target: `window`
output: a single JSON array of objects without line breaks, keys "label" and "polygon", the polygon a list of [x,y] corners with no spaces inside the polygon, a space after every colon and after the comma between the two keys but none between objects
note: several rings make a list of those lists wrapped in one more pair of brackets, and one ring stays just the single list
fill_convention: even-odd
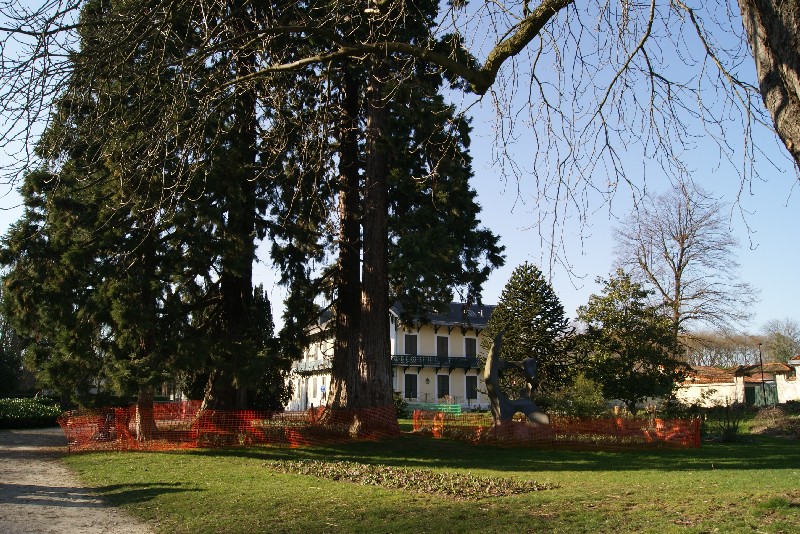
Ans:
[{"label": "window", "polygon": [[477,382],[478,376],[468,375],[466,378],[466,396],[468,400],[477,400]]},{"label": "window", "polygon": [[477,342],[476,338],[471,338],[467,337],[469,338],[465,338],[465,356],[468,357],[473,357],[473,358],[477,356]]},{"label": "window", "polygon": [[449,354],[449,340],[447,336],[436,336],[436,347],[437,353],[436,351],[437,356],[442,357],[447,357]]},{"label": "window", "polygon": [[441,398],[449,395],[450,375],[437,375],[437,398]]},{"label": "window", "polygon": [[410,399],[417,399],[417,375],[413,374],[405,374],[405,388],[404,390],[405,398]]},{"label": "window", "polygon": [[404,344],[405,350],[405,354],[412,355],[417,355],[417,335],[411,334],[405,334]]}]

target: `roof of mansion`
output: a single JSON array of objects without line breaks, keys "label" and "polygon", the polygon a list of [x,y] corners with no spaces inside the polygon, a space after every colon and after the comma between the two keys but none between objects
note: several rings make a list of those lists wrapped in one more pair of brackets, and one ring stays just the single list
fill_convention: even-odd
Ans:
[{"label": "roof of mansion", "polygon": [[[496,306],[490,305],[480,305],[474,304],[468,306],[464,304],[456,302],[451,302],[446,310],[442,313],[430,313],[418,322],[422,324],[428,324],[436,326],[459,326],[480,329],[485,328],[492,313]],[[392,311],[399,317],[402,313],[402,307],[398,304],[392,305]]]}]

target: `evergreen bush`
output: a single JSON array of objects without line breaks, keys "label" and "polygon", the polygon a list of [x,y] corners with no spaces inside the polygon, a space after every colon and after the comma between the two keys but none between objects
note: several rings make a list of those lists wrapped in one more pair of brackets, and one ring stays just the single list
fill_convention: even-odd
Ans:
[{"label": "evergreen bush", "polygon": [[408,418],[410,414],[408,402],[406,400],[399,392],[394,392],[393,398],[396,415],[397,418],[400,419]]},{"label": "evergreen bush", "polygon": [[56,420],[61,413],[60,407],[47,399],[19,398],[0,399],[0,429],[39,428],[53,426],[57,424]]}]

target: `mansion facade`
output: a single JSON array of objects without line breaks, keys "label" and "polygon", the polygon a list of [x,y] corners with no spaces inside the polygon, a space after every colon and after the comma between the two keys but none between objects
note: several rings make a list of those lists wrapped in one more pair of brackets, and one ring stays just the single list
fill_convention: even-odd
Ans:
[{"label": "mansion facade", "polygon": [[[494,307],[489,305],[465,305],[453,302],[446,313],[428,315],[420,325],[406,325],[401,322],[399,308],[392,306],[387,323],[390,336],[390,352],[392,364],[393,389],[410,403],[437,403],[460,404],[463,408],[488,407],[489,400],[485,393],[481,370],[486,351],[480,347],[483,334]],[[290,379],[293,395],[287,406],[287,410],[301,410],[325,405],[330,385],[333,350],[333,338],[322,336],[305,350],[302,359],[293,363]],[[321,333],[326,326],[323,322],[318,328]]]}]

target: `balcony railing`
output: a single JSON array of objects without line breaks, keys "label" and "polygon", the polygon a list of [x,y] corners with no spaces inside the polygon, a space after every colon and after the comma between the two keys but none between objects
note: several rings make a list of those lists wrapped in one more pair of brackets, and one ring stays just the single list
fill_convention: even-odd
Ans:
[{"label": "balcony railing", "polygon": [[426,367],[447,368],[480,369],[480,363],[476,357],[461,357],[439,356],[413,355],[392,355],[392,364],[397,365],[413,367]]},{"label": "balcony railing", "polygon": [[[460,357],[438,356],[416,355],[392,355],[391,360],[392,365],[412,367],[427,367],[457,369],[479,369],[481,366],[479,360],[475,357]],[[323,358],[323,359],[295,362],[293,366],[298,373],[311,373],[317,371],[326,371],[332,368],[332,358]]]},{"label": "balcony railing", "polygon": [[293,368],[299,373],[329,370],[332,368],[332,358],[322,358],[324,359],[294,362]]}]

